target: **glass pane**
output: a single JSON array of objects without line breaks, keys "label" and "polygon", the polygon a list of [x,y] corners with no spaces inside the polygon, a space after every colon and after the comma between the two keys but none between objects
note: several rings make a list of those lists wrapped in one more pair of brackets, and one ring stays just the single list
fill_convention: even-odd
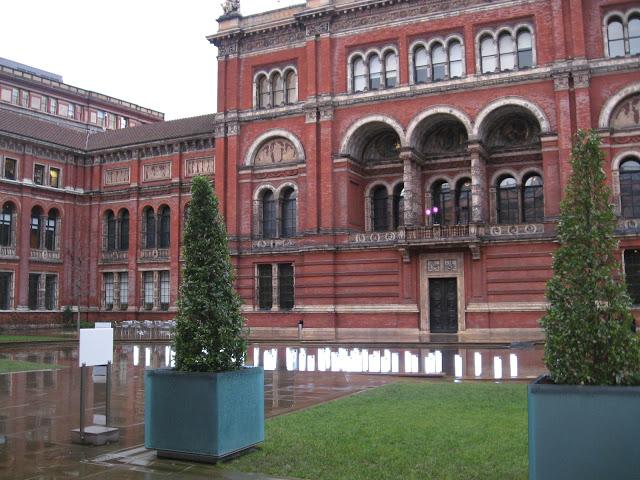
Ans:
[{"label": "glass pane", "polygon": [[625,279],[629,294],[634,305],[640,304],[640,252],[637,250],[627,250],[624,252],[625,272]]},{"label": "glass pane", "polygon": [[263,217],[262,232],[263,230],[263,238],[275,238],[276,234],[276,205],[273,193],[269,191],[263,197],[262,213]]},{"label": "glass pane", "polygon": [[432,48],[432,61],[434,64],[438,63],[442,63],[446,62],[446,56],[444,47],[440,44],[438,44]]},{"label": "glass pane", "polygon": [[640,18],[636,17],[630,20],[628,26],[629,37],[636,37],[640,36]]},{"label": "glass pane", "polygon": [[609,41],[609,56],[612,57],[620,57],[625,56],[625,53],[624,40],[617,40],[613,41]]},{"label": "glass pane", "polygon": [[365,66],[364,61],[359,57],[354,63],[354,85],[353,89],[355,92],[364,91],[366,87],[366,81]]},{"label": "glass pane", "polygon": [[0,275],[0,310],[9,310],[11,307],[10,297],[11,295],[11,273],[2,272]]},{"label": "glass pane", "polygon": [[423,67],[427,65],[428,63],[428,57],[427,52],[425,48],[419,47],[421,48],[416,49],[414,59],[414,63],[416,67]]},{"label": "glass pane", "polygon": [[434,81],[438,81],[446,79],[445,64],[434,64],[433,67],[433,71],[432,78]]},{"label": "glass pane", "polygon": [[397,82],[397,58],[395,54],[388,54],[385,58],[385,87],[390,88],[395,87]]},{"label": "glass pane", "polygon": [[511,177],[507,177],[502,180],[499,185],[500,188],[514,188],[516,187],[516,183],[515,179]]},{"label": "glass pane", "polygon": [[532,36],[530,32],[526,31],[521,31],[520,33],[519,31],[517,38],[518,50],[532,49]]},{"label": "glass pane", "polygon": [[490,37],[486,37],[481,43],[482,69],[482,73],[489,73],[494,72],[497,68],[497,57],[496,55],[497,51],[495,42]]},{"label": "glass pane", "polygon": [[268,310],[272,308],[273,304],[272,272],[272,267],[269,263],[268,265],[258,265],[258,305],[261,310]]},{"label": "glass pane", "polygon": [[128,305],[128,273],[123,271],[120,275],[120,295],[119,299],[121,306]]},{"label": "glass pane", "polygon": [[294,73],[289,73],[287,80],[287,103],[294,103],[298,101],[297,94],[297,75]]},{"label": "glass pane", "polygon": [[493,39],[489,37],[485,37],[482,41],[481,44],[481,48],[482,56],[488,56],[497,54],[496,45]]},{"label": "glass pane", "polygon": [[296,231],[296,196],[294,190],[290,190],[283,196],[282,209],[282,217],[281,232],[283,237],[291,237],[295,235]]},{"label": "glass pane", "polygon": [[631,172],[640,171],[640,162],[633,160],[626,160],[621,164],[620,169],[621,172]]},{"label": "glass pane", "polygon": [[454,61],[462,60],[462,50],[461,45],[459,42],[455,41],[450,44],[449,49],[449,60],[453,62]]},{"label": "glass pane", "polygon": [[629,42],[630,48],[630,53],[631,55],[635,55],[640,54],[640,37],[636,37],[634,38],[630,38]]},{"label": "glass pane", "polygon": [[532,50],[523,50],[518,52],[518,66],[520,69],[529,68],[533,67],[533,59]]},{"label": "glass pane", "polygon": [[452,61],[454,62],[450,62],[450,78],[457,78],[462,77],[463,72],[462,65],[462,61]]},{"label": "glass pane", "polygon": [[372,208],[373,222],[373,231],[384,231],[388,230],[389,223],[388,220],[388,194],[385,187],[379,187],[374,191],[372,200],[373,202]]},{"label": "glass pane", "polygon": [[273,102],[273,106],[280,106],[284,104],[284,82],[282,78],[278,73],[273,78],[272,84],[273,86],[273,96],[274,100]]},{"label": "glass pane", "polygon": [[281,310],[291,310],[294,306],[294,270],[292,264],[278,264],[278,278],[279,300],[279,305]]},{"label": "glass pane", "polygon": [[608,36],[609,40],[616,40],[623,39],[624,37],[623,29],[623,25],[621,21],[617,20],[611,20],[608,25]]},{"label": "glass pane", "polygon": [[369,61],[369,86],[372,90],[381,88],[381,79],[382,65],[380,59],[377,55],[373,55]]},{"label": "glass pane", "polygon": [[425,67],[420,67],[416,68],[415,73],[415,82],[418,83],[423,83],[427,82],[428,78],[428,69],[425,65]]}]

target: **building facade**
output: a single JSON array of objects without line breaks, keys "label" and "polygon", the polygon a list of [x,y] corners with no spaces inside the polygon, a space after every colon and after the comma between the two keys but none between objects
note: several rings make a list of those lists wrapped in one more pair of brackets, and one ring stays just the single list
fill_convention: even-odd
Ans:
[{"label": "building facade", "polygon": [[[640,302],[640,4],[609,0],[361,0],[308,0],[303,4],[243,18],[232,1],[210,41],[218,47],[218,114],[107,131],[72,132],[72,128],[6,108],[0,109],[0,155],[18,174],[0,180],[3,213],[0,254],[0,319],[18,323],[43,321],[65,305],[80,305],[91,319],[163,319],[172,317],[180,272],[180,238],[188,203],[189,177],[200,172],[212,176],[227,225],[240,294],[252,333],[279,337],[295,335],[302,320],[305,338],[384,338],[435,333],[456,333],[536,328],[545,308],[545,284],[550,275],[560,201],[570,173],[571,136],[579,129],[598,129],[619,222],[620,254],[634,302]],[[56,187],[52,175],[66,180]]]}]

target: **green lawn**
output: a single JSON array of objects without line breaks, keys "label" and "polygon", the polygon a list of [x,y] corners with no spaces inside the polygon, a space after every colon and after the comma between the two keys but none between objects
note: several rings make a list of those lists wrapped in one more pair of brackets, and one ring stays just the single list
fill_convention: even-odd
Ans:
[{"label": "green lawn", "polygon": [[479,383],[465,384],[424,382],[393,384],[287,415],[272,418],[266,422],[266,440],[260,449],[223,464],[224,468],[275,475],[311,479],[352,480],[394,479],[527,479],[527,408],[526,385]]},{"label": "green lawn", "polygon": [[44,342],[63,341],[69,339],[64,337],[42,336],[13,335],[0,335],[0,344],[14,343],[37,342]]},{"label": "green lawn", "polygon": [[65,368],[59,365],[40,363],[31,362],[15,360],[3,359],[0,358],[0,374],[4,374],[8,373],[32,371],[37,370],[52,370],[54,369]]}]

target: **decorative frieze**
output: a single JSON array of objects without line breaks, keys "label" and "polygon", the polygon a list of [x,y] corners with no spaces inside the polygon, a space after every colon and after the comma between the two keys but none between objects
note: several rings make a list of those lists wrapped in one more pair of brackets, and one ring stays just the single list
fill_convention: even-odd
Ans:
[{"label": "decorative frieze", "polygon": [[252,249],[257,250],[268,250],[282,248],[295,247],[296,244],[294,240],[288,239],[260,239],[252,242]]},{"label": "decorative frieze", "polygon": [[292,163],[298,161],[298,155],[295,147],[292,142],[284,138],[275,138],[264,143],[257,152],[254,163],[256,166],[275,165],[287,163]]},{"label": "decorative frieze", "polygon": [[382,243],[390,243],[400,241],[404,241],[405,237],[405,233],[404,230],[399,230],[399,231],[360,233],[354,235],[349,239],[353,243],[359,244]]},{"label": "decorative frieze", "polygon": [[202,158],[198,158],[190,159],[186,160],[185,171],[186,176],[190,177],[198,175],[212,175],[214,172],[214,157],[204,157]]},{"label": "decorative frieze", "polygon": [[171,162],[165,162],[161,163],[148,164],[144,165],[143,174],[143,181],[147,182],[151,181],[155,181],[169,179],[171,178]]},{"label": "decorative frieze", "polygon": [[121,168],[105,170],[104,173],[103,183],[105,186],[122,185],[130,183],[130,167]]},{"label": "decorative frieze", "polygon": [[317,22],[311,23],[306,24],[306,37],[314,37],[318,35],[321,35],[330,33],[330,24],[328,20],[326,21]]},{"label": "decorative frieze", "polygon": [[489,236],[503,236],[526,235],[539,234],[544,233],[544,224],[515,224],[513,225],[494,225],[489,228]]}]

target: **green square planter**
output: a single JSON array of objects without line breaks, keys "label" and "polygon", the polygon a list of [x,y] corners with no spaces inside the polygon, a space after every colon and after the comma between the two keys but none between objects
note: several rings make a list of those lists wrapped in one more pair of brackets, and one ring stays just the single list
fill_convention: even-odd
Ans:
[{"label": "green square planter", "polygon": [[558,385],[541,383],[544,377],[539,377],[528,389],[529,480],[613,479],[620,480],[640,478],[640,387],[589,386]]},{"label": "green square planter", "polygon": [[219,373],[197,373],[179,372],[172,369],[146,370],[145,378],[145,448],[158,450],[158,456],[209,462],[214,462],[264,441],[264,373],[261,367]]}]

